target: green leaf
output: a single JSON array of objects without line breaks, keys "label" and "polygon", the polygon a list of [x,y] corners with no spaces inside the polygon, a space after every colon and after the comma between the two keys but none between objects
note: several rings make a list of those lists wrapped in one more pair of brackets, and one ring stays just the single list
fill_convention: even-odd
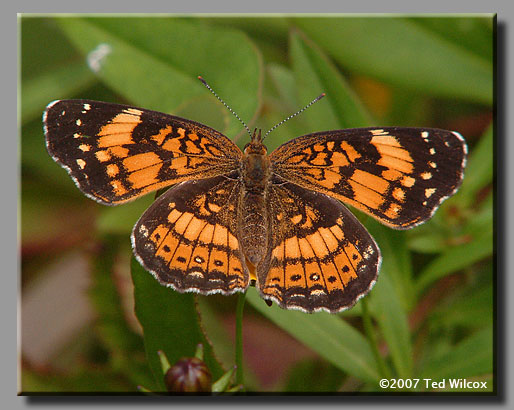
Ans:
[{"label": "green leaf", "polygon": [[492,266],[488,264],[483,270],[482,276],[488,279],[488,283],[485,284],[481,283],[471,289],[467,288],[450,303],[443,306],[438,306],[431,315],[431,319],[437,323],[448,328],[465,327],[475,328],[492,324],[493,320],[493,307],[494,303],[493,292],[492,277],[490,274],[492,271]]},{"label": "green leaf", "polygon": [[289,311],[279,308],[276,304],[268,307],[253,288],[249,288],[246,297],[248,302],[261,313],[277,325],[289,333],[298,340],[316,352],[322,357],[341,370],[364,381],[375,382],[379,379],[378,370],[370,346],[364,336],[338,316],[323,312],[308,314],[297,311]]},{"label": "green leaf", "polygon": [[[288,373],[288,379],[286,384],[282,391],[289,392],[331,392],[338,391],[342,383],[344,374],[340,370],[324,361],[316,359],[304,359],[292,367]],[[316,379],[315,383],[311,382]]]},{"label": "green leaf", "polygon": [[162,350],[172,365],[182,357],[193,357],[198,343],[202,343],[204,347],[204,359],[214,379],[220,378],[224,371],[214,356],[212,348],[202,331],[195,304],[194,295],[190,293],[182,294],[160,285],[155,278],[142,267],[133,256],[131,265],[132,277],[135,288],[135,308],[136,314],[143,328],[146,352],[149,364],[154,374],[157,388],[150,390],[157,391],[166,391],[159,358],[157,351]]},{"label": "green leaf", "polygon": [[21,112],[22,124],[25,124],[36,117],[40,119],[47,104],[56,99],[60,99],[69,98],[74,95],[85,89],[96,81],[96,78],[83,62],[69,64],[44,73],[27,80],[22,84],[21,91]]},{"label": "green leaf", "polygon": [[312,131],[347,128],[362,127],[370,124],[371,118],[337,69],[316,45],[296,30],[293,30],[290,37],[290,53],[298,91],[301,100],[307,102],[311,100],[322,92],[326,92],[326,97],[319,103],[302,114],[309,122]]},{"label": "green leaf", "polygon": [[389,349],[394,366],[399,377],[407,378],[412,376],[412,351],[407,314],[415,301],[413,292],[412,269],[410,255],[406,242],[405,233],[385,227],[374,220],[368,219],[366,225],[370,233],[375,239],[381,251],[382,263],[376,284],[369,295],[373,315],[379,326]]},{"label": "green leaf", "polygon": [[492,326],[488,326],[483,329],[473,334],[458,344],[449,351],[445,353],[429,359],[422,371],[422,377],[434,379],[434,381],[451,378],[468,378],[487,374],[493,372],[493,331]]},{"label": "green leaf", "polygon": [[493,249],[493,230],[491,224],[487,229],[479,234],[470,242],[450,248],[421,271],[417,279],[415,286],[417,295],[421,294],[427,287],[435,281],[447,275],[467,267],[487,257],[492,255]]},{"label": "green leaf", "polygon": [[[200,19],[189,20],[169,18],[146,18],[130,19],[117,18],[61,18],[57,20],[69,38],[82,52],[90,63],[96,52],[98,58],[92,68],[102,80],[117,92],[133,103],[145,108],[168,112],[175,112],[184,106],[206,99],[216,106],[220,104],[198,80],[197,76],[202,75],[247,122],[254,116],[258,108],[262,71],[262,66],[258,52],[244,35],[236,31],[219,28],[210,28],[202,24]],[[241,124],[226,110],[226,118],[218,117],[216,124],[208,123],[230,136],[241,130]],[[203,121],[202,113],[197,113],[193,120]],[[230,49],[230,64],[226,60],[226,51]]]},{"label": "green leaf", "polygon": [[[405,18],[393,17],[380,18],[372,17],[330,18],[296,18],[292,21],[298,26],[312,39],[322,46],[330,56],[345,68],[360,75],[367,75],[397,86],[437,96],[459,98],[489,104],[493,101],[493,66],[492,61],[478,56],[466,49]],[[492,40],[492,33],[487,36]]]},{"label": "green leaf", "polygon": [[283,101],[287,103],[291,111],[297,108],[297,98],[296,94],[297,87],[295,82],[295,78],[291,70],[281,65],[271,63],[267,67],[267,69],[270,79],[278,92],[279,98]]},{"label": "green leaf", "polygon": [[94,268],[92,272],[92,285],[88,293],[98,315],[96,326],[104,346],[109,352],[109,357],[112,368],[117,370],[133,383],[134,389],[136,385],[150,383],[152,378],[144,356],[144,346],[142,337],[129,328],[123,311],[121,298],[115,285],[114,270],[115,259],[118,255],[120,239],[112,236],[104,236],[100,252],[94,257]]},{"label": "green leaf", "polygon": [[133,202],[128,203],[121,206],[109,207],[105,207],[101,209],[101,213],[96,222],[96,227],[99,232],[105,234],[115,234],[126,235],[127,239],[130,235],[133,227],[137,221],[153,201],[154,195],[148,195]]},{"label": "green leaf", "polygon": [[[366,227],[377,243],[381,251],[382,261],[381,272],[386,272],[394,288],[402,309],[407,311],[414,305],[414,288],[412,276],[412,269],[410,253],[407,247],[405,232],[393,230],[384,226],[373,219],[369,218],[366,221]],[[379,272],[378,280],[380,281],[382,276]]]},{"label": "green leaf", "polygon": [[401,303],[395,288],[393,286],[387,266],[382,268],[377,282],[370,294],[370,298],[373,315],[379,326],[390,351],[392,360],[396,370],[397,375],[402,378],[407,378],[412,377],[412,350],[408,322],[407,313]]},{"label": "green leaf", "polygon": [[446,249],[447,245],[447,238],[442,231],[438,230],[428,229],[424,232],[417,232],[413,233],[409,239],[409,249],[410,249],[419,253],[438,253],[442,252]]},{"label": "green leaf", "polygon": [[437,34],[442,38],[452,42],[459,47],[464,48],[490,61],[493,59],[493,44],[492,37],[493,21],[492,17],[478,16],[472,18],[468,17],[452,16],[441,16],[435,17],[418,17],[410,18],[409,20]]}]

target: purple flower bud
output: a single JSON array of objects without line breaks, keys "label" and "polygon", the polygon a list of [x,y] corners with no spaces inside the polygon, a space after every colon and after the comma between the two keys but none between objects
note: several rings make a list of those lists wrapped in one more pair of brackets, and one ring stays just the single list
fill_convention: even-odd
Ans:
[{"label": "purple flower bud", "polygon": [[212,385],[212,378],[210,372],[205,363],[197,358],[193,357],[194,358],[183,358],[178,360],[165,374],[165,384],[169,392],[210,392]]}]

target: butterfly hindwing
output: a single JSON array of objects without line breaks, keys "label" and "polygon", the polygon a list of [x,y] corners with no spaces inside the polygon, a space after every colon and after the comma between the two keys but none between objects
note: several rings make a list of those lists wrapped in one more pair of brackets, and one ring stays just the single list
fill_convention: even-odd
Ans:
[{"label": "butterfly hindwing", "polygon": [[258,267],[257,275],[263,297],[275,301],[281,306],[311,312],[321,310],[335,312],[351,307],[358,299],[369,291],[376,280],[381,259],[377,245],[361,223],[338,201],[324,194],[308,190],[292,183],[282,183],[278,180],[270,191],[270,241],[266,258]]},{"label": "butterfly hindwing", "polygon": [[443,200],[456,192],[462,180],[467,151],[465,141],[458,133],[436,129],[391,128],[366,128],[323,132],[306,135],[285,143],[270,155],[274,172],[283,178],[306,188],[326,193],[371,215],[391,227],[398,229],[407,229],[428,220]]},{"label": "butterfly hindwing", "polygon": [[171,188],[158,198],[142,216],[135,226],[132,235],[132,241],[135,255],[142,265],[155,276],[160,283],[182,292],[192,291],[204,294],[217,293],[229,294],[246,289],[249,283],[249,274],[245,264],[237,236],[237,203],[239,192],[239,185],[233,180],[221,176],[197,181],[185,181]]},{"label": "butterfly hindwing", "polygon": [[125,202],[150,192],[185,180],[207,178],[225,173],[238,167],[242,154],[238,147],[229,139],[213,129],[196,122],[153,111],[116,104],[85,100],[60,100],[47,105],[43,118],[47,148],[51,156],[67,170],[78,186],[87,196],[104,204],[115,204]]}]

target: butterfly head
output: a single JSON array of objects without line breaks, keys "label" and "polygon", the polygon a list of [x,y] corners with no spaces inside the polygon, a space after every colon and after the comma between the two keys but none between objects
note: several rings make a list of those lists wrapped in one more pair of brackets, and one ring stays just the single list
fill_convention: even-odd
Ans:
[{"label": "butterfly head", "polygon": [[267,155],[267,150],[266,146],[262,142],[261,129],[255,128],[252,135],[250,142],[245,145],[244,150],[245,155]]}]

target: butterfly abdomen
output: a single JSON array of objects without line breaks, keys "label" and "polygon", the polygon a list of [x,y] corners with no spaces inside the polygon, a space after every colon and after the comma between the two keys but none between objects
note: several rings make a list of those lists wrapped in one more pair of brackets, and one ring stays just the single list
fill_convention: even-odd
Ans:
[{"label": "butterfly abdomen", "polygon": [[242,247],[243,252],[250,262],[256,266],[266,254],[267,246],[267,234],[268,230],[267,221],[267,215],[265,203],[265,194],[258,194],[246,191],[242,193],[240,207],[239,239]]},{"label": "butterfly abdomen", "polygon": [[270,162],[264,145],[258,142],[253,142],[246,147],[241,165],[242,188],[239,208],[240,228],[239,237],[242,247],[243,252],[248,259],[252,264],[256,265],[262,260],[266,253],[267,247],[267,239],[268,225],[266,195],[270,177]]}]

